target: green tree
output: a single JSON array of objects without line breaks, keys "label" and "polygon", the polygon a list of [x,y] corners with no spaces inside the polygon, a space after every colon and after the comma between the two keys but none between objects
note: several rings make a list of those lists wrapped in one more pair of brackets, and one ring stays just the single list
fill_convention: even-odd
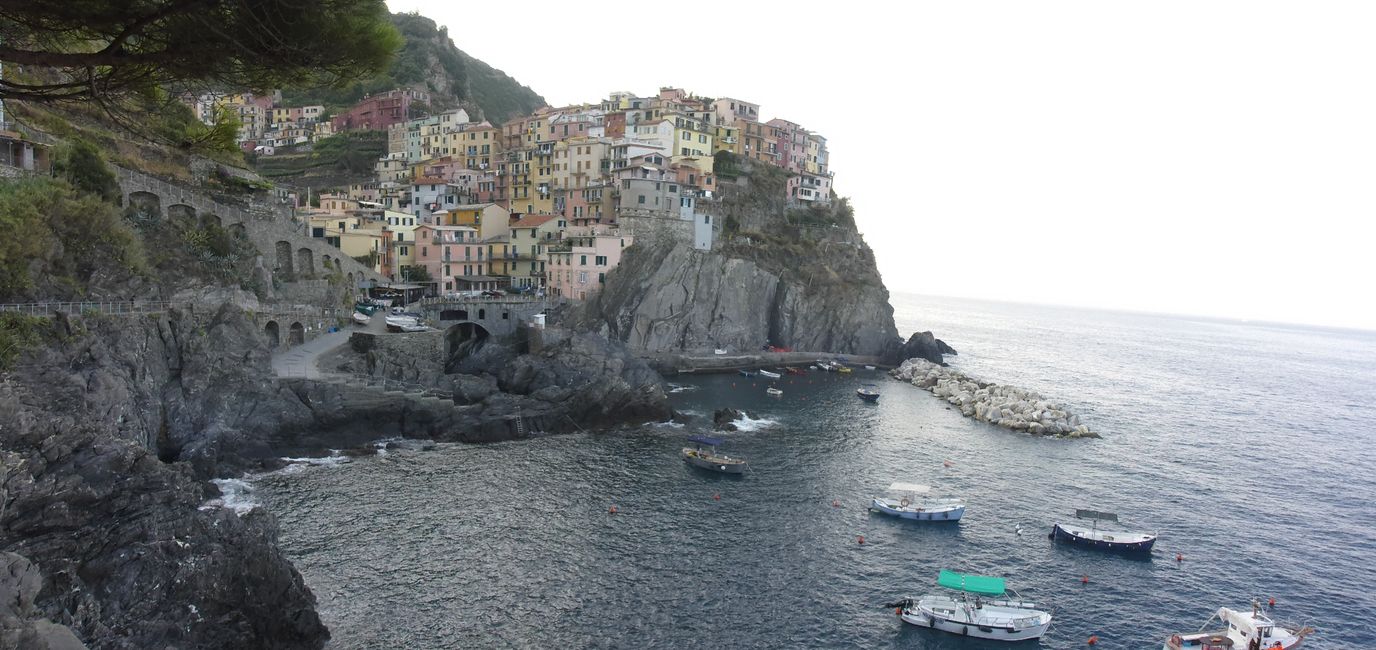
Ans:
[{"label": "green tree", "polygon": [[79,190],[94,194],[107,201],[116,199],[120,194],[117,179],[106,163],[102,154],[97,147],[83,139],[78,139],[60,149],[53,171],[63,176]]},{"label": "green tree", "polygon": [[45,101],[110,101],[163,88],[182,90],[205,87],[263,89],[303,83],[338,83],[384,68],[403,43],[381,0],[54,0],[7,0],[0,4],[0,61],[24,66],[24,73],[0,79],[0,98]]}]

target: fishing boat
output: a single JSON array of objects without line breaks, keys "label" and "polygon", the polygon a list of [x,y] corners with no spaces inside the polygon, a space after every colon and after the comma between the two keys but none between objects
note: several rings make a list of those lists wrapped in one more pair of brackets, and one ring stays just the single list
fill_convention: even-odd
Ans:
[{"label": "fishing boat", "polygon": [[737,371],[741,376],[748,377],[754,377],[758,374],[754,371],[742,369]]},{"label": "fishing boat", "polygon": [[771,386],[766,389],[766,393],[771,396],[782,396],[783,392],[782,390]]},{"label": "fishing boat", "polygon": [[769,371],[761,369],[757,372],[760,376],[772,379],[779,379],[782,375],[779,373]]},{"label": "fishing boat", "polygon": [[795,367],[785,367],[784,369],[786,374],[793,375],[803,375],[807,373],[804,369]]},{"label": "fishing boat", "polygon": [[1074,514],[1077,520],[1088,522],[1087,524],[1077,522],[1067,523],[1054,523],[1050,538],[1095,548],[1131,552],[1150,552],[1157,538],[1156,534],[1120,530],[1109,527],[1101,527],[1100,522],[1118,522],[1118,516],[1114,513],[1091,510],[1077,509]]},{"label": "fishing boat", "polygon": [[[1300,646],[1304,638],[1315,632],[1311,627],[1276,622],[1261,612],[1259,602],[1254,601],[1251,613],[1221,607],[1196,633],[1174,634],[1164,643],[1163,650],[1290,650]],[[1216,619],[1218,627],[1217,631],[1205,631]]]},{"label": "fishing boat", "polygon": [[857,396],[861,399],[867,402],[876,402],[880,396],[879,391],[872,385],[868,384],[856,390]]},{"label": "fishing boat", "polygon": [[688,441],[695,443],[695,447],[686,447],[682,449],[682,456],[688,464],[704,469],[729,474],[743,474],[748,464],[744,459],[734,458],[717,452],[716,448],[724,443],[721,439],[704,436],[691,436]]},{"label": "fishing boat", "polygon": [[819,360],[816,364],[817,369],[829,372],[834,370],[834,366],[830,362]]},{"label": "fishing boat", "polygon": [[836,368],[836,372],[843,374],[850,374],[854,371],[849,367],[838,364]]},{"label": "fishing boat", "polygon": [[967,575],[942,569],[937,582],[939,586],[958,592],[956,596],[941,594],[929,594],[916,600],[908,598],[890,605],[895,608],[903,621],[910,624],[982,639],[1004,641],[1020,641],[1040,638],[1048,631],[1053,614],[1036,608],[1036,604],[1022,598],[1017,592],[1007,588],[1004,579],[999,577]]},{"label": "fishing boat", "polygon": [[864,368],[867,371],[873,371],[877,368],[873,365],[865,365]]},{"label": "fishing boat", "polygon": [[365,325],[369,324],[371,320],[371,315],[357,311],[354,311],[351,316],[352,320],[357,324],[361,325]]},{"label": "fishing boat", "polygon": [[926,521],[957,521],[964,515],[965,505],[963,499],[948,497],[930,497],[931,487],[925,485],[901,482],[894,482],[888,488],[889,492],[897,495],[897,497],[877,497],[872,500],[870,510],[906,519]]}]

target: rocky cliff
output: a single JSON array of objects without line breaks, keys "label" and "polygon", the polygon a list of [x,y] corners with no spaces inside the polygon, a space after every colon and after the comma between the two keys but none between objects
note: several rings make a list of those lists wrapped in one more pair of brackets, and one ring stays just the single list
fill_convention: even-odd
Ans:
[{"label": "rocky cliff", "polygon": [[750,168],[734,158],[719,156],[719,168],[737,175],[722,175],[719,202],[705,202],[702,209],[716,216],[722,225],[715,248],[707,253],[667,237],[638,239],[626,254],[620,267],[608,275],[604,289],[574,316],[580,326],[627,343],[636,350],[652,352],[729,350],[750,351],[771,344],[802,350],[874,355],[892,354],[900,345],[887,292],[876,268],[873,253],[857,231],[848,205],[843,201],[816,208],[792,208],[785,203],[785,174],[769,166]]}]

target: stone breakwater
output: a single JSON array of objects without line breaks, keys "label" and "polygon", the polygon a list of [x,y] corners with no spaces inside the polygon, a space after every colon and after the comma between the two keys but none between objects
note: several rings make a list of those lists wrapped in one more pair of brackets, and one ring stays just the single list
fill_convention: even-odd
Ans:
[{"label": "stone breakwater", "polygon": [[1011,386],[982,381],[950,368],[938,365],[924,359],[908,359],[890,373],[892,377],[926,390],[961,410],[963,415],[1013,430],[1024,431],[1033,435],[1072,438],[1100,438],[1080,421],[1079,416],[1069,412],[1035,392]]}]

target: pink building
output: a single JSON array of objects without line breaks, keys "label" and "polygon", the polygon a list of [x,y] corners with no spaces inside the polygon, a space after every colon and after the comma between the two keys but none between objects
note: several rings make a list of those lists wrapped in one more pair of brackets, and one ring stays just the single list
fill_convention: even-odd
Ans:
[{"label": "pink building", "polygon": [[770,134],[775,145],[779,158],[777,164],[785,169],[797,173],[802,171],[803,167],[807,161],[806,156],[808,132],[799,125],[785,120],[776,118],[766,123],[771,129]]},{"label": "pink building", "polygon": [[632,238],[611,232],[607,234],[594,234],[566,237],[562,246],[558,245],[551,246],[547,253],[549,260],[546,266],[546,283],[550,295],[561,296],[577,300],[583,300],[600,290],[605,281],[606,274],[619,265],[624,248],[632,244]]},{"label": "pink building", "polygon": [[405,122],[408,118],[412,101],[423,102],[428,101],[428,94],[410,89],[396,89],[383,94],[365,98],[348,111],[335,116],[330,121],[335,132],[354,130],[386,130],[394,124]]},{"label": "pink building", "polygon": [[498,279],[486,275],[489,269],[486,253],[486,245],[477,239],[477,230],[471,227],[431,225],[418,226],[415,231],[416,265],[424,267],[441,292],[447,293],[461,291],[496,289],[501,283]]}]

